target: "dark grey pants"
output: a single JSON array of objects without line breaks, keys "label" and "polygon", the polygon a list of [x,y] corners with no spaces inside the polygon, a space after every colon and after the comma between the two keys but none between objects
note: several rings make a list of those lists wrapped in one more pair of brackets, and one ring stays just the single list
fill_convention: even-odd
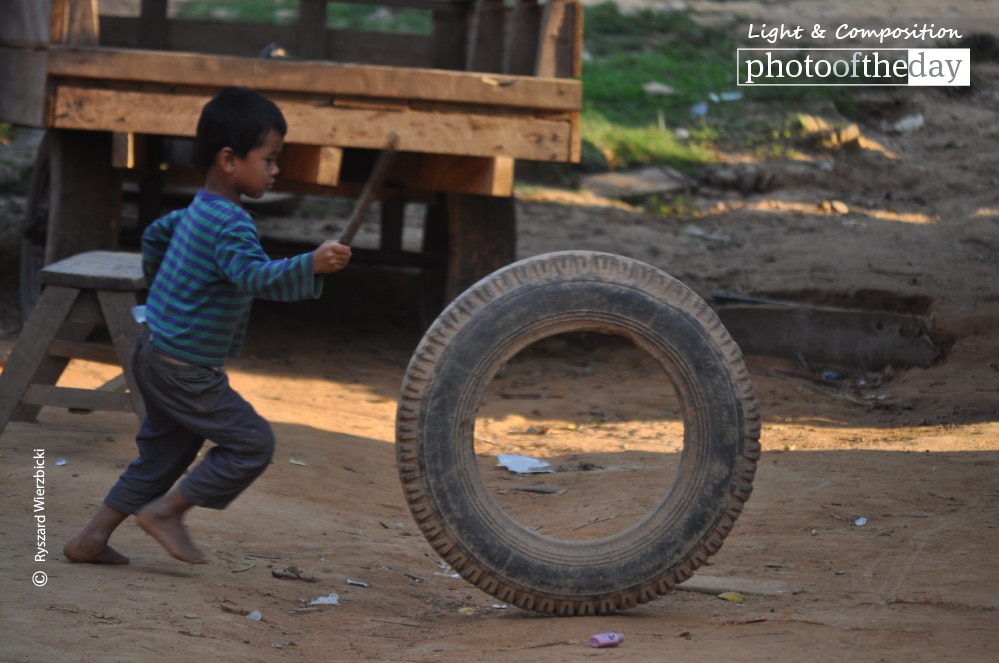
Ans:
[{"label": "dark grey pants", "polygon": [[178,486],[182,495],[196,506],[224,509],[266,469],[274,453],[275,437],[269,424],[230,386],[227,375],[219,370],[178,362],[162,355],[153,347],[147,330],[143,333],[133,353],[133,369],[146,409],[146,416],[136,436],[139,455],[124,471],[105,499],[105,505],[131,515],[151,501],[167,492],[195,460],[205,441],[210,439],[215,444]]}]

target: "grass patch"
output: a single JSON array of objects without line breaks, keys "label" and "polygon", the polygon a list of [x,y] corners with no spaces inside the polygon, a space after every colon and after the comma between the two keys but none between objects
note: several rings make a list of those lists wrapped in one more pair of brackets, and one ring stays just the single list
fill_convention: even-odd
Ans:
[{"label": "grass patch", "polygon": [[716,160],[716,151],[711,147],[713,131],[706,127],[698,127],[695,132],[691,132],[689,139],[678,138],[673,131],[662,125],[629,126],[615,123],[594,110],[583,114],[581,121],[581,131],[585,141],[596,150],[611,169],[662,163],[667,163],[687,172],[691,172],[695,165]]},{"label": "grass patch", "polygon": [[[691,105],[708,100],[710,94],[735,89],[734,42],[725,30],[700,27],[684,12],[642,10],[632,15],[624,16],[614,3],[605,3],[587,8],[585,15],[585,47],[590,59],[584,64],[582,77],[586,112],[598,113],[610,121],[623,126],[639,126],[658,123],[660,118],[672,126],[689,124]],[[649,94],[643,87],[648,83],[661,83],[673,89],[672,94]]]},{"label": "grass patch", "polygon": [[[696,23],[688,12],[645,9],[625,16],[612,1],[585,9],[585,49],[589,56],[583,67],[584,106],[581,123],[583,136],[615,169],[661,162],[689,172],[708,162],[719,161],[721,151],[736,151],[762,159],[783,157],[794,151],[798,113],[832,109],[833,104],[849,104],[849,92],[839,88],[791,87],[738,87],[737,82],[735,28],[745,22],[734,21],[730,26],[706,27]],[[650,83],[668,87],[669,94],[652,94],[644,88]]]},{"label": "grass patch", "polygon": [[[645,9],[629,15],[622,14],[616,4],[609,2],[585,9],[585,47],[588,57],[583,68],[584,107],[581,120],[583,138],[603,155],[611,169],[661,163],[689,172],[696,170],[698,165],[718,160],[715,144],[718,134],[716,123],[728,110],[709,101],[723,92],[737,89],[734,62],[735,45],[727,30],[699,26],[684,12]],[[710,117],[692,113],[695,104],[705,104]],[[670,91],[665,94],[654,94],[645,89],[649,83]]]}]

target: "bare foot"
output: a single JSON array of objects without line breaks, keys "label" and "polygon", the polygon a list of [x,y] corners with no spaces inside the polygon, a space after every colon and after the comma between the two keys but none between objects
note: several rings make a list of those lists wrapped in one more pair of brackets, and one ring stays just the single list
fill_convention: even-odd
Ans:
[{"label": "bare foot", "polygon": [[107,564],[118,565],[129,563],[129,558],[115,550],[102,540],[98,541],[88,540],[81,535],[72,539],[64,546],[63,553],[68,561],[79,563]]},{"label": "bare foot", "polygon": [[141,528],[163,546],[172,557],[193,564],[204,564],[209,561],[196,547],[191,540],[182,522],[181,516],[168,513],[164,514],[155,501],[141,510],[136,514],[136,518]]}]

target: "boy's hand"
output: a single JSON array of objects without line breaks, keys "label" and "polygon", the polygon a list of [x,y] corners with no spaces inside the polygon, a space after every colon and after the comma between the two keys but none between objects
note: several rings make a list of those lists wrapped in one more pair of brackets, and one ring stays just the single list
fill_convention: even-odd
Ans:
[{"label": "boy's hand", "polygon": [[320,245],[313,253],[313,270],[315,274],[323,274],[336,272],[344,269],[347,265],[351,255],[351,251],[350,247],[333,240],[327,240]]}]

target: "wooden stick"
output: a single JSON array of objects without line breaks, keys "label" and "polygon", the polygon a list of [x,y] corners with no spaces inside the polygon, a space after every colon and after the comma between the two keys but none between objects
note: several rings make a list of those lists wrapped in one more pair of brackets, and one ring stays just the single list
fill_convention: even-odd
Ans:
[{"label": "wooden stick", "polygon": [[346,227],[338,241],[342,244],[350,245],[363,220],[368,208],[380,189],[396,154],[399,137],[399,133],[392,129],[387,143],[377,160],[370,176],[364,187]]}]

